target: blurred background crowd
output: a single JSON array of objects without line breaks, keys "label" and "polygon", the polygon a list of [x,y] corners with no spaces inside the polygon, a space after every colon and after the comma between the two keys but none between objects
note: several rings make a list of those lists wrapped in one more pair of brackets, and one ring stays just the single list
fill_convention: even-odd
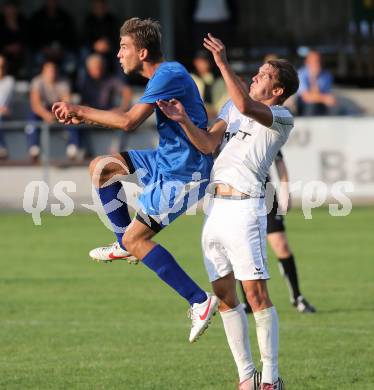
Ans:
[{"label": "blurred background crowd", "polygon": [[[41,153],[40,124],[56,125],[50,106],[56,101],[65,100],[98,108],[128,110],[141,92],[146,82],[141,77],[129,78],[124,75],[116,57],[119,39],[119,29],[124,20],[132,16],[151,17],[161,20],[166,59],[174,59],[183,63],[191,73],[205,102],[209,118],[214,119],[227,98],[224,81],[219,77],[208,53],[202,49],[202,38],[208,31],[221,38],[227,45],[229,58],[234,68],[248,84],[261,62],[268,58],[287,57],[299,68],[300,88],[296,96],[287,101],[287,105],[296,115],[311,116],[334,115],[374,115],[372,91],[374,84],[374,0],[283,0],[275,2],[268,0],[180,0],[177,5],[173,0],[160,0],[152,2],[104,0],[68,1],[48,0],[21,1],[7,0],[0,2],[0,159],[7,164],[20,160],[38,163]],[[79,127],[69,126],[63,133],[65,156],[72,161],[82,161],[94,151],[95,137],[89,137]],[[108,152],[114,152],[123,145],[123,141],[110,143]]]}]

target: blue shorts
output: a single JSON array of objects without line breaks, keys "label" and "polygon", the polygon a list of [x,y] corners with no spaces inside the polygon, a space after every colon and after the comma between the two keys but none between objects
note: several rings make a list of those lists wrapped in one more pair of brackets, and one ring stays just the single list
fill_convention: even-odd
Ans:
[{"label": "blue shorts", "polygon": [[132,150],[121,153],[129,168],[130,174],[135,173],[139,182],[143,187],[143,191],[139,197],[139,203],[140,209],[137,213],[136,218],[141,222],[149,226],[153,230],[157,232],[169,224],[179,216],[195,206],[199,200],[205,195],[206,188],[209,183],[209,178],[193,177],[184,180],[176,179],[157,170],[156,151],[152,149],[146,150]]}]

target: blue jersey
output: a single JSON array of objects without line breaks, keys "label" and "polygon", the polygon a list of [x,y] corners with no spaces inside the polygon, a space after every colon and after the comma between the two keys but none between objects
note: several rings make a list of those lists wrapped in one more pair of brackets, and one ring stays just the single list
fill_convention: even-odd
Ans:
[{"label": "blue jersey", "polygon": [[[155,107],[157,122],[157,127],[159,134],[159,146],[156,152],[156,157],[157,169],[163,174],[169,178],[174,178],[183,181],[191,181],[192,175],[196,172],[200,172],[202,180],[209,178],[211,168],[213,163],[211,155],[205,155],[196,149],[191,143],[180,125],[176,122],[171,120],[164,115],[156,105]],[[162,62],[151,79],[148,82],[144,94],[139,101],[139,103],[146,103],[155,104],[158,99],[169,100],[173,98],[178,99],[183,105],[192,122],[198,127],[202,129],[207,129],[207,114],[196,85],[187,71],[182,65],[177,62]]]}]

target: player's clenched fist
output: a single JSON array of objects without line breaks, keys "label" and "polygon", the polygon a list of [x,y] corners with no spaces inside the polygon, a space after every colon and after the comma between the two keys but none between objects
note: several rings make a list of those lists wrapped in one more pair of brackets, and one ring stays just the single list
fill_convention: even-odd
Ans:
[{"label": "player's clenched fist", "polygon": [[52,111],[55,115],[57,119],[60,123],[69,124],[79,124],[81,121],[76,112],[77,112],[78,106],[65,102],[55,102],[52,107]]}]

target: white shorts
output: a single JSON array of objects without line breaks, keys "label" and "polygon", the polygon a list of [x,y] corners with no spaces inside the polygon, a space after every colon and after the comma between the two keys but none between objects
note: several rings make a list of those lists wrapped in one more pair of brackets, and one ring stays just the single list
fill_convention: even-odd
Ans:
[{"label": "white shorts", "polygon": [[210,282],[214,281],[227,275],[232,272],[237,280],[248,280],[269,279],[266,254],[266,226],[267,222],[266,209],[264,205],[264,199],[253,198],[240,200],[214,198],[211,201],[203,229],[202,236],[202,245],[205,265],[209,278]]}]

